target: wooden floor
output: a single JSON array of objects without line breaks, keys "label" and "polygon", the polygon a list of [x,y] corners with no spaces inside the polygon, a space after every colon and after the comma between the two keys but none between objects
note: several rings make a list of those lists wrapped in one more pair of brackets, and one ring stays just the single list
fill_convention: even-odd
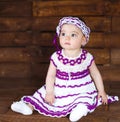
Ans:
[{"label": "wooden floor", "polygon": [[[1,89],[0,92],[0,122],[69,122],[68,117],[60,118],[54,118],[48,117],[41,115],[36,112],[33,113],[33,115],[27,116],[21,115],[17,113],[15,113],[10,110],[10,106],[12,102],[18,100],[24,95],[29,95],[33,93],[36,89],[35,87],[31,88],[23,88],[5,89]],[[85,117],[78,121],[81,122],[120,122],[120,101],[113,103],[108,106],[105,106],[103,105],[97,108],[93,113],[89,114]],[[109,84],[109,89],[107,83],[106,86],[107,90],[110,95],[118,95],[120,99],[120,82],[114,83]]]}]

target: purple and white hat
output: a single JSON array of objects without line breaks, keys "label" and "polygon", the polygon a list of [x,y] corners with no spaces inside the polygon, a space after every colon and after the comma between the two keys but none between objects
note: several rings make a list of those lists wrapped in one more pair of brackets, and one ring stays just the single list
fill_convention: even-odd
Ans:
[{"label": "purple and white hat", "polygon": [[87,27],[85,23],[78,18],[76,17],[62,17],[64,18],[60,19],[58,26],[57,25],[56,30],[57,36],[59,36],[61,29],[62,25],[65,24],[73,24],[79,28],[80,28],[85,37],[87,42],[89,41],[90,29],[91,28]]}]

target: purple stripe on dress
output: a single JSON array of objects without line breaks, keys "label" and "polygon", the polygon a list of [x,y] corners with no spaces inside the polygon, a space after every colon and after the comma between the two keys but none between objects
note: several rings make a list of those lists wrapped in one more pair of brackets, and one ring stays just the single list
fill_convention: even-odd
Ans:
[{"label": "purple stripe on dress", "polygon": [[90,84],[94,81],[88,81],[90,82],[86,82],[83,84],[75,85],[71,86],[73,85],[67,85],[69,86],[63,85],[55,84],[55,87],[64,88],[72,88],[85,86]]},{"label": "purple stripe on dress", "polygon": [[72,80],[79,79],[80,79],[87,76],[88,74],[89,76],[89,70],[88,69],[80,72],[75,72],[77,73],[71,72],[70,76],[71,74],[71,78]]},{"label": "purple stripe on dress", "polygon": [[61,71],[57,69],[56,73],[56,77],[60,79],[67,80],[69,80],[69,76],[68,73],[67,73],[63,71]]},{"label": "purple stripe on dress", "polygon": [[84,70],[80,72],[71,72],[71,76],[77,76],[89,73],[89,70],[87,69],[85,70]]},{"label": "purple stripe on dress", "polygon": [[87,92],[87,94],[91,95],[97,93],[97,91],[95,90],[91,92]]},{"label": "purple stripe on dress", "polygon": [[53,86],[61,88],[66,88],[66,85],[62,85],[56,84]]},{"label": "purple stripe on dress", "polygon": [[69,97],[78,96],[79,94],[80,93],[76,94],[71,94],[64,96],[55,96],[56,99],[66,98]]},{"label": "purple stripe on dress", "polygon": [[65,80],[69,80],[69,78],[67,77],[61,77],[60,75],[56,74],[56,77],[59,79]]},{"label": "purple stripe on dress", "polygon": [[[64,96],[56,96],[54,97],[58,99],[70,97],[72,96],[75,96],[82,95],[82,93],[81,94],[79,93],[77,94],[71,94]],[[86,94],[92,95],[98,92],[96,91],[92,91],[94,92],[89,92],[91,93],[87,92]],[[92,99],[91,98],[93,97],[85,96],[84,97]],[[80,97],[82,98],[84,96]]]},{"label": "purple stripe on dress", "polygon": [[57,70],[56,75],[57,78],[64,80],[70,80],[68,79],[72,80],[79,79],[86,77],[88,74],[89,76],[89,71],[87,68],[86,70],[75,72],[70,72],[70,77],[67,72],[63,71]]},{"label": "purple stripe on dress", "polygon": [[[75,95],[69,95],[65,96],[60,96],[54,97],[57,99],[66,98],[72,96],[73,96]],[[81,96],[78,98],[90,98],[91,99],[93,97],[85,96]]]},{"label": "purple stripe on dress", "polygon": [[91,81],[87,82],[85,84],[75,85],[74,86],[70,85],[69,84],[68,88],[72,88],[85,86],[93,82],[94,81]]},{"label": "purple stripe on dress", "polygon": [[77,77],[73,76],[72,76],[71,80],[74,80],[83,78],[89,75],[89,73],[85,73],[87,74],[84,74],[80,76],[75,76]]}]

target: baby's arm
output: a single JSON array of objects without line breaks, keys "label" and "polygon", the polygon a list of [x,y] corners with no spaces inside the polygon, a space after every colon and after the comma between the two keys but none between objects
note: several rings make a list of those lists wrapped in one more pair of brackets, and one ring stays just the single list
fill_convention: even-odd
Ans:
[{"label": "baby's arm", "polygon": [[98,100],[101,96],[103,104],[107,104],[107,97],[106,93],[104,89],[103,81],[100,73],[94,61],[93,61],[90,67],[90,72],[93,79],[96,85],[98,92]]},{"label": "baby's arm", "polygon": [[49,67],[46,78],[46,90],[45,101],[50,104],[53,104],[55,99],[54,96],[54,85],[56,73],[56,68],[52,62],[51,60]]}]

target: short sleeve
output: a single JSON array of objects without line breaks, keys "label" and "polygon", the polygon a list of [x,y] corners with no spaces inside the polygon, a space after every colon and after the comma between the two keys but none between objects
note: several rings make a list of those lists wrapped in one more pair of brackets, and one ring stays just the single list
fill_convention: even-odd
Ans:
[{"label": "short sleeve", "polygon": [[55,51],[51,56],[50,58],[50,62],[51,60],[52,62],[56,68],[57,66],[56,60],[57,56]]},{"label": "short sleeve", "polygon": [[87,56],[87,63],[88,69],[92,64],[92,63],[94,60],[94,56],[90,53],[88,51]]}]

